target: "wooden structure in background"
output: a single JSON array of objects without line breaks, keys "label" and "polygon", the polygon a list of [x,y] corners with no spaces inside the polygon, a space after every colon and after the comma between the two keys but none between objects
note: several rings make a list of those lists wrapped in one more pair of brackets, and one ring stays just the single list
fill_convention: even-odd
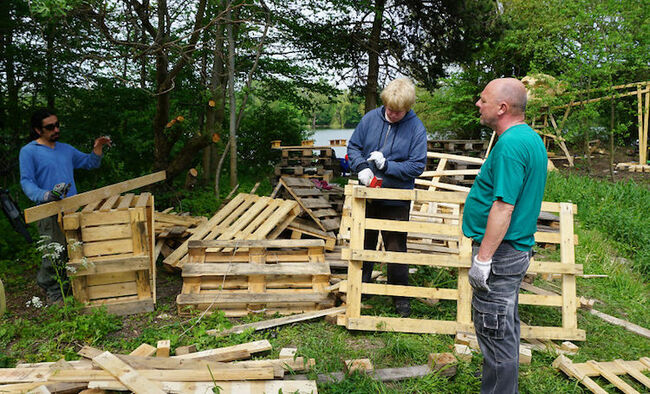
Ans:
[{"label": "wooden structure in background", "polygon": [[[346,189],[346,197],[350,197],[351,213],[349,247],[342,250],[342,258],[349,260],[347,281],[341,282],[339,291],[347,293],[347,309],[345,318],[339,321],[349,329],[451,334],[459,332],[474,332],[471,316],[471,305],[472,291],[468,279],[468,271],[471,265],[471,240],[463,236],[461,220],[466,197],[465,193],[413,190],[377,189],[348,185]],[[519,304],[560,307],[562,311],[562,327],[526,326],[521,329],[522,338],[585,340],[585,331],[577,328],[577,302],[575,282],[575,276],[582,273],[582,266],[574,263],[574,247],[576,240],[573,230],[573,214],[577,209],[573,204],[542,202],[543,212],[560,212],[560,232],[535,233],[536,241],[560,244],[561,262],[531,261],[528,273],[549,273],[562,275],[562,295],[553,296],[520,293]],[[435,288],[361,283],[361,269],[363,261],[407,264],[456,269],[458,273],[456,288]],[[410,319],[361,315],[361,294],[370,294],[391,296],[398,295],[424,299],[451,300],[456,302],[456,320],[442,320]],[[459,207],[457,219],[438,223],[412,216],[408,222],[365,218],[366,201],[373,199],[411,200],[415,204],[454,204]],[[425,254],[410,252],[392,252],[363,250],[365,229],[401,231],[429,236],[434,239],[443,237],[455,243],[456,248],[448,247],[429,251]]]},{"label": "wooden structure in background", "polygon": [[601,394],[609,393],[597,384],[598,383],[591,378],[596,377],[602,377],[624,393],[629,394],[640,392],[618,376],[628,375],[635,380],[645,386],[646,392],[650,391],[650,378],[643,373],[650,370],[650,358],[646,357],[642,357],[637,361],[626,361],[619,359],[609,362],[598,362],[591,360],[585,363],[575,364],[564,355],[560,355],[553,363],[553,367],[562,371],[569,376],[576,379],[594,393]]},{"label": "wooden structure in background", "polygon": [[280,146],[276,143],[271,146],[274,149],[281,151],[281,157],[280,162],[276,165],[274,170],[276,176],[289,175],[320,178],[329,182],[335,174],[339,172],[340,165],[331,146],[314,146],[312,139],[310,144],[303,140],[302,146]]},{"label": "wooden structure in background", "polygon": [[183,265],[183,284],[182,293],[176,298],[180,314],[186,314],[193,310],[221,310],[229,317],[240,317],[248,314],[261,312],[287,314],[307,312],[334,306],[333,300],[329,298],[329,287],[330,269],[324,255],[324,242],[320,240],[264,240],[260,241],[190,241],[189,246],[189,261]]},{"label": "wooden structure in background", "polygon": [[207,221],[194,229],[192,236],[164,259],[164,263],[180,269],[187,260],[188,246],[189,241],[214,240],[224,241],[231,240],[257,240],[276,239],[302,210],[296,201],[292,201],[259,196],[251,194],[240,193],[236,196]]},{"label": "wooden structure in background", "polygon": [[156,300],[154,246],[154,198],[149,192],[138,195],[128,194],[124,196],[116,195],[86,205],[80,212],[68,213],[63,217],[63,228],[66,239],[69,259],[68,266],[74,273],[70,275],[74,298],[90,307],[104,305],[110,313],[125,315],[148,311],[152,311]]},{"label": "wooden structure in background", "polygon": [[[568,117],[573,107],[580,106],[585,104],[631,96],[636,96],[637,102],[638,135],[639,147],[639,159],[638,163],[620,163],[620,168],[627,168],[631,171],[645,172],[650,172],[650,167],[647,163],[648,157],[648,126],[650,114],[650,81],[646,81],[614,86],[607,88],[592,89],[569,93],[574,96],[577,95],[609,90],[616,93],[599,97],[577,101],[573,100],[567,104],[548,107],[541,109],[546,111],[542,117],[541,131],[537,130],[546,140],[546,137],[553,139],[563,150],[570,166],[573,166],[573,159],[570,154],[564,143],[564,139],[561,134]],[[557,110],[565,110],[559,125],[553,114]],[[553,133],[543,131],[551,126]],[[535,129],[535,121],[531,126]]]}]

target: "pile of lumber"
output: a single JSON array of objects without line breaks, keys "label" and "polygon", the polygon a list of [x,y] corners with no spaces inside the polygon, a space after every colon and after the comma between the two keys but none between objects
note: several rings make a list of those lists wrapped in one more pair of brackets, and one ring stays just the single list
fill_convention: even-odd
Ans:
[{"label": "pile of lumber", "polygon": [[207,393],[218,387],[220,393],[257,393],[266,392],[317,393],[316,381],[305,380],[282,380],[286,371],[304,371],[314,367],[314,360],[296,356],[295,349],[282,350],[278,359],[243,361],[253,355],[271,350],[271,344],[265,340],[196,352],[194,346],[176,348],[176,356],[170,356],[169,340],[159,341],[157,348],[144,343],[129,354],[118,354],[85,346],[78,353],[83,359],[75,361],[61,361],[29,364],[20,364],[15,368],[0,368],[0,392],[79,392],[86,389],[128,391],[139,393]]},{"label": "pile of lumber", "polygon": [[193,217],[186,213],[179,214],[172,211],[172,208],[167,208],[161,212],[155,211],[154,215],[155,239],[156,237],[154,257],[156,261],[160,254],[165,258],[170,254],[193,234],[197,227],[209,220],[202,216]]},{"label": "pile of lumber", "polygon": [[329,182],[334,175],[340,173],[340,164],[336,157],[333,149],[329,146],[312,146],[272,146],[272,149],[276,149],[281,151],[281,158],[274,170],[276,176],[291,175],[308,178],[318,178]]}]

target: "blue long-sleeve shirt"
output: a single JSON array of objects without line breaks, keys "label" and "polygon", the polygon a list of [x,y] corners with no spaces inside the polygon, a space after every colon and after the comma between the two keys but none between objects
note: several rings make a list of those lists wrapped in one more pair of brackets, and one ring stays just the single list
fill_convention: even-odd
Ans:
[{"label": "blue long-sleeve shirt", "polygon": [[102,158],[93,152],[86,154],[65,143],[56,142],[54,148],[39,144],[34,140],[21,148],[19,158],[21,180],[20,181],[22,189],[29,199],[39,204],[44,202],[44,194],[52,189],[56,184],[64,182],[71,185],[67,197],[77,194],[74,178],[74,169],[80,168],[85,169],[99,168]]}]

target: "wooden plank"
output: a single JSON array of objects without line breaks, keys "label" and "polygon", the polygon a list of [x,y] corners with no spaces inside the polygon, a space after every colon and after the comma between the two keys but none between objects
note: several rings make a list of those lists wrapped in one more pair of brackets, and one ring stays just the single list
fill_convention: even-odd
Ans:
[{"label": "wooden plank", "polygon": [[368,250],[353,250],[345,248],[341,252],[341,258],[345,260],[355,260],[406,264],[445,267],[464,267],[469,268],[471,265],[471,261],[462,260],[456,255],[412,254],[414,253],[400,252],[372,251]]},{"label": "wooden plank", "polygon": [[448,176],[471,175],[477,175],[481,169],[463,169],[461,170],[446,170],[426,171],[421,174],[420,177],[438,177]]},{"label": "wooden plank", "polygon": [[83,242],[103,241],[106,240],[126,238],[131,238],[132,235],[130,226],[123,224],[119,224],[115,225],[109,225],[93,227],[83,227],[81,230],[82,238]]},{"label": "wooden plank", "polygon": [[[167,392],[175,393],[200,394],[211,393],[214,388],[218,386],[220,394],[247,394],[280,393],[317,394],[317,386],[315,381],[303,380],[292,380],[286,381],[278,380],[256,381],[245,381],[231,382],[218,380],[213,382],[168,382],[164,381],[160,382],[162,388]],[[122,385],[107,381],[92,382],[87,386],[92,389],[113,390],[124,391],[127,389]]]},{"label": "wooden plank", "polygon": [[533,338],[543,340],[573,340],[584,341],[586,338],[586,334],[584,330],[578,329],[569,329],[562,327],[531,326],[530,326],[521,326],[521,338]]},{"label": "wooden plank", "polygon": [[433,158],[446,159],[450,161],[462,162],[466,163],[477,164],[483,164],[484,159],[471,157],[467,156],[448,154],[444,153],[432,152],[427,152],[427,158]]},{"label": "wooden plank", "polygon": [[148,269],[150,264],[148,256],[137,256],[135,257],[123,257],[112,259],[104,259],[100,260],[88,259],[89,263],[84,267],[82,263],[74,262],[66,264],[75,268],[75,276],[82,276],[132,271],[137,270]]},{"label": "wooden plank", "polygon": [[140,345],[130,353],[129,354],[129,355],[134,356],[139,356],[146,357],[151,356],[156,353],[156,348],[148,344],[144,343]]},{"label": "wooden plank", "polygon": [[[575,256],[573,238],[574,233],[573,216],[573,204],[567,203],[560,203],[560,230],[562,241],[560,248],[561,258],[561,262],[569,266],[575,266]],[[576,280],[575,275],[565,274],[562,277],[562,296],[563,300],[562,311],[562,327],[568,329],[573,329],[577,328],[577,309],[576,286]]]},{"label": "wooden plank", "polygon": [[100,200],[93,201],[84,206],[84,207],[81,212],[83,213],[87,213],[92,212],[102,203],[103,199],[98,199]]},{"label": "wooden plank", "polygon": [[119,194],[167,179],[165,171],[162,171],[152,174],[136,178],[91,191],[82,193],[56,201],[39,205],[25,210],[24,213],[26,223],[30,223],[56,214],[62,211],[73,210],[97,200],[107,198],[113,195]]},{"label": "wooden plank", "polygon": [[135,281],[135,271],[125,271],[123,272],[95,275],[88,277],[86,282],[88,286],[93,286],[109,284],[127,282]]},{"label": "wooden plank", "polygon": [[236,345],[214,349],[207,350],[188,354],[179,356],[173,356],[172,358],[188,359],[197,358],[208,357],[231,352],[243,350],[248,352],[251,354],[269,351],[273,348],[268,340],[262,340]]},{"label": "wooden plank", "polygon": [[120,210],[126,210],[130,207],[135,195],[133,193],[130,193],[123,195],[119,202],[118,207],[115,209]]},{"label": "wooden plank", "polygon": [[[191,382],[212,382],[212,376],[207,368],[198,370],[138,370],[137,372],[140,376],[139,380],[146,379],[157,382],[162,381]],[[274,375],[274,368],[239,368],[234,366],[230,366],[226,369],[217,371],[220,380],[228,381],[273,379]],[[49,380],[60,382],[85,382],[101,380],[112,380],[113,376],[110,372],[95,370],[64,370],[50,377]]]},{"label": "wooden plank", "polygon": [[[353,186],[351,190],[352,196],[356,198],[371,199],[406,200],[410,200],[420,202],[439,202],[459,204],[463,204],[467,196],[465,193],[454,193],[437,191],[419,190],[415,189],[411,190],[382,188],[370,188],[359,186]],[[346,188],[346,195],[348,192],[348,188]]]},{"label": "wooden plank", "polygon": [[[391,296],[401,296],[419,298],[441,299],[456,300],[458,299],[458,291],[455,289],[433,288],[397,285],[387,285],[371,283],[361,283],[361,291],[363,294],[367,294]],[[341,281],[340,284],[339,291],[346,294],[348,290],[348,281]]]},{"label": "wooden plank", "polygon": [[594,309],[592,309],[588,312],[596,316],[609,323],[615,325],[622,327],[629,331],[646,338],[650,338],[650,330],[622,319],[617,318]]},{"label": "wooden plank", "polygon": [[98,365],[113,376],[129,389],[136,393],[164,393],[159,384],[150,380],[109,352],[105,352],[100,355],[93,358],[93,362]]},{"label": "wooden plank", "polygon": [[137,293],[136,283],[134,282],[127,282],[93,286],[88,286],[87,290],[88,296],[90,300],[131,295],[136,295]]},{"label": "wooden plank", "polygon": [[292,293],[288,291],[284,293],[252,293],[230,294],[225,293],[209,294],[181,294],[177,296],[177,305],[212,304],[218,305],[229,304],[256,303],[309,302],[313,302],[317,303],[327,301],[328,297],[328,293]]},{"label": "wooden plank", "polygon": [[628,374],[634,378],[645,386],[650,389],[650,379],[639,370],[631,366],[623,360],[618,359],[613,362],[622,369]]},{"label": "wooden plank", "polygon": [[80,215],[80,223],[81,227],[96,226],[102,226],[114,224],[125,224],[130,222],[130,215],[128,211],[113,211],[111,212],[93,212],[85,214]]},{"label": "wooden plank", "polygon": [[455,321],[433,320],[405,318],[377,317],[363,316],[356,318],[347,318],[347,328],[355,330],[378,331],[398,332],[419,333],[431,333],[455,335],[461,326]]},{"label": "wooden plank", "polygon": [[560,355],[552,364],[555,368],[559,369],[569,376],[577,379],[578,380],[593,392],[599,394],[607,394],[607,391],[603,390],[594,380],[589,377],[579,372],[575,367],[571,360],[564,355]]},{"label": "wooden plank", "polygon": [[330,308],[318,311],[304,313],[302,314],[252,323],[239,325],[226,330],[219,331],[215,330],[207,330],[206,334],[220,337],[229,335],[235,333],[242,333],[250,329],[256,331],[279,326],[313,319],[321,317],[345,312],[347,306],[342,306],[340,307]]},{"label": "wooden plank", "polygon": [[639,392],[633,388],[615,374],[611,372],[606,368],[601,367],[599,363],[593,360],[586,362],[600,373],[602,376],[624,393],[629,394],[639,394]]},{"label": "wooden plank", "polygon": [[121,195],[118,194],[111,196],[105,200],[103,204],[99,207],[99,211],[103,212],[107,212],[111,210],[117,201],[120,197],[120,196]]},{"label": "wooden plank", "polygon": [[84,255],[88,257],[129,253],[133,252],[133,244],[132,239],[121,239],[105,241],[88,242],[84,242],[83,247]]},{"label": "wooden plank", "polygon": [[157,343],[156,357],[169,357],[170,353],[170,340],[159,340]]},{"label": "wooden plank", "polygon": [[190,277],[210,275],[329,275],[330,271],[329,264],[325,263],[289,263],[269,264],[257,267],[253,264],[243,263],[219,264],[194,264],[186,263],[183,267],[182,277]]},{"label": "wooden plank", "polygon": [[139,195],[135,205],[136,208],[141,208],[146,207],[149,201],[150,196],[151,198],[151,193],[147,192],[145,192]]},{"label": "wooden plank", "polygon": [[[324,241],[307,239],[303,240],[290,240],[282,239],[280,240],[236,240],[236,247],[248,248],[252,247],[267,248],[295,248],[320,247],[324,246]],[[190,241],[188,245],[191,248],[212,248],[233,247],[234,240],[204,240],[202,241]]]}]

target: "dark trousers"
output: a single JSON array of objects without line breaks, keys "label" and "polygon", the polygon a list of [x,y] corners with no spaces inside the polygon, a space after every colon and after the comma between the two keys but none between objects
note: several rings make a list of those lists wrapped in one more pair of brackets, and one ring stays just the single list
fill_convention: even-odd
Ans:
[{"label": "dark trousers", "polygon": [[[398,206],[394,206],[386,205],[380,202],[368,202],[366,206],[366,218],[371,218],[393,220],[408,221],[410,205]],[[402,252],[406,252],[407,232],[382,231],[382,238],[386,251]],[[408,264],[401,264],[389,263],[387,268],[388,278],[388,283],[396,285],[408,285]],[[364,250],[376,250],[379,230],[366,230],[364,240]],[[374,262],[364,262],[362,269],[362,281],[368,283],[371,281],[371,276]],[[406,297],[394,297],[394,299],[406,299]]]},{"label": "dark trousers", "polygon": [[[472,301],[473,319],[477,337],[484,358],[483,363],[481,390],[481,394],[509,394],[518,392],[518,378],[520,335],[520,322],[518,312],[518,297],[520,285],[530,262],[531,252],[515,250],[508,242],[503,242],[498,248],[493,257],[491,272],[487,282],[491,291],[474,290]],[[478,253],[478,247],[473,247],[473,254]]]},{"label": "dark trousers", "polygon": [[68,260],[65,237],[57,222],[57,216],[53,216],[42,219],[36,223],[40,237],[47,237],[47,243],[51,243],[56,242],[63,246],[63,252],[59,255],[58,260],[43,256],[40,268],[37,274],[37,283],[46,293],[47,297],[52,300],[57,300],[62,298],[60,280],[63,284],[64,291],[68,286],[65,265]]}]

